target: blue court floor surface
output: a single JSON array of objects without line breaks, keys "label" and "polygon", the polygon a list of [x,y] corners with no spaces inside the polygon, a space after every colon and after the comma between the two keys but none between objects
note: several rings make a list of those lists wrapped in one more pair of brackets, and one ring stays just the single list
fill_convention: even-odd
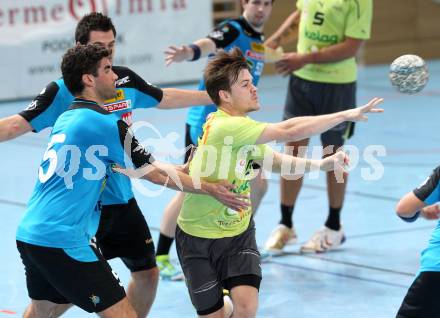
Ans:
[{"label": "blue court floor surface", "polygon": [[[357,123],[355,134],[348,144],[358,147],[361,156],[354,170],[350,172],[349,181],[342,218],[348,241],[339,249],[325,254],[299,254],[299,244],[287,247],[286,253],[262,265],[263,271],[258,317],[342,318],[393,317],[417,271],[420,252],[427,244],[430,234],[436,223],[422,220],[409,224],[403,222],[394,214],[394,207],[400,197],[420,184],[439,163],[440,139],[436,132],[440,118],[440,61],[428,61],[431,79],[424,91],[413,96],[399,94],[389,85],[386,66],[361,67],[358,85],[358,104],[363,104],[375,96],[384,97],[385,114],[371,115],[368,123]],[[15,245],[15,231],[34,186],[40,161],[46,147],[48,132],[28,134],[0,146],[0,317],[20,317],[28,303],[24,272]],[[322,173],[318,178],[307,178],[295,208],[294,221],[300,243],[306,241],[325,221],[328,207],[325,183],[325,177]],[[165,157],[170,145],[177,148],[183,147],[185,110],[167,111],[149,109],[135,112],[134,119],[148,122],[159,130],[142,131],[142,139],[163,147],[156,150]],[[171,318],[196,316],[189,299],[184,283],[161,281],[150,317]],[[287,79],[275,76],[262,77],[259,89],[262,108],[251,116],[257,120],[275,122],[281,119],[287,83]],[[261,246],[279,220],[279,177],[273,174],[269,180],[269,188],[256,217],[257,243]],[[167,190],[153,198],[145,196],[145,191],[158,190],[142,181],[142,192],[136,191],[136,196],[156,240],[162,212],[173,193]],[[15,114],[26,106],[28,102],[0,103],[0,117]],[[379,145],[385,148],[386,156],[374,156],[376,162],[362,155],[369,145]],[[110,263],[125,284],[129,278],[129,273],[119,259]],[[92,316],[73,307],[64,317],[83,317]],[[377,172],[383,166],[383,175],[375,180],[365,180],[365,174]],[[313,137],[311,145],[319,145],[319,137]],[[160,137],[175,144],[162,144]],[[173,260],[178,263],[173,245]]]}]

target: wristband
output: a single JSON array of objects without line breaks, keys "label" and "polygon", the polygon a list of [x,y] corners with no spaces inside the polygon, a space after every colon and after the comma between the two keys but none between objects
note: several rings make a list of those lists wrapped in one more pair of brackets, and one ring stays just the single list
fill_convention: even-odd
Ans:
[{"label": "wristband", "polygon": [[199,46],[194,44],[190,44],[189,47],[193,50],[194,54],[192,59],[189,61],[194,61],[198,60],[201,56],[201,50]]},{"label": "wristband", "polygon": [[416,221],[418,218],[420,214],[420,211],[417,211],[415,215],[411,217],[408,218],[406,217],[399,216],[400,218],[406,222],[411,222],[409,223]]}]

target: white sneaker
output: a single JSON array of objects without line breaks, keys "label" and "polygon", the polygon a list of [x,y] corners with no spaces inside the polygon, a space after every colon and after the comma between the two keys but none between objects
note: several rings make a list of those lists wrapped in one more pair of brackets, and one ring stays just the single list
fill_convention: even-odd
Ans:
[{"label": "white sneaker", "polygon": [[265,245],[265,249],[270,253],[274,254],[278,254],[282,253],[282,251],[285,245],[295,244],[297,241],[297,236],[294,227],[290,228],[280,223],[272,232],[267,240]]},{"label": "white sneaker", "polygon": [[339,231],[335,231],[324,226],[316,232],[311,238],[311,239],[302,245],[300,251],[302,253],[323,253],[329,250],[334,249],[338,247],[344,243],[346,239],[342,226]]}]

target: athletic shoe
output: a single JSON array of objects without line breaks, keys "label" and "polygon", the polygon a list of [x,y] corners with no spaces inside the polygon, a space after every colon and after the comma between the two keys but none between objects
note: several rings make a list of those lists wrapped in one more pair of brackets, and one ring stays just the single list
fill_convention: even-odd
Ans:
[{"label": "athletic shoe", "polygon": [[346,239],[344,233],[342,226],[341,226],[340,230],[336,231],[324,226],[314,234],[311,239],[302,245],[300,251],[303,253],[323,253],[329,250],[334,249],[338,247],[345,242]]},{"label": "athletic shoe", "polygon": [[297,241],[297,236],[294,227],[290,228],[280,223],[272,232],[266,242],[265,247],[266,251],[272,254],[278,254],[282,253],[282,251],[285,245],[295,244]]},{"label": "athletic shoe", "polygon": [[169,255],[160,255],[156,256],[156,262],[158,267],[160,271],[160,275],[161,279],[165,280],[176,281],[180,281],[184,279],[184,276],[182,272],[172,264],[169,258]]}]

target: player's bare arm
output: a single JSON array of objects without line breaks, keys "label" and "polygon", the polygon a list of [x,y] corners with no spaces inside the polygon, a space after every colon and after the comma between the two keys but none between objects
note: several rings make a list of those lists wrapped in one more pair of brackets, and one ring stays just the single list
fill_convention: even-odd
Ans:
[{"label": "player's bare arm", "polygon": [[185,108],[191,106],[203,105],[207,105],[212,103],[212,101],[208,94],[204,91],[192,90],[188,90],[172,88],[163,88],[163,97],[160,103],[157,107],[161,109],[170,109]]},{"label": "player's bare arm", "polygon": [[316,64],[338,62],[355,56],[365,40],[356,39],[347,37],[343,42],[327,47],[315,52],[305,53],[299,53],[293,52],[284,54],[282,58],[275,64],[277,72],[283,75],[287,75],[294,71],[299,69],[308,64]]},{"label": "player's bare arm", "polygon": [[345,121],[367,121],[368,117],[365,115],[368,113],[380,113],[384,111],[383,109],[376,107],[384,100],[381,98],[372,98],[366,105],[344,111],[325,115],[296,117],[277,123],[268,125],[258,139],[256,143],[266,143],[274,140],[281,142],[296,141],[311,137],[312,135],[319,134]]},{"label": "player's bare arm", "polygon": [[300,20],[300,11],[296,10],[290,15],[289,15],[276,32],[267,39],[264,44],[268,47],[274,49],[284,45],[288,44],[297,40],[298,36],[298,27]]},{"label": "player's bare arm", "polygon": [[28,122],[24,118],[19,115],[13,115],[6,118],[0,119],[0,142],[6,141],[12,139],[13,139],[26,133],[32,131],[32,128]]},{"label": "player's bare arm", "polygon": [[191,45],[171,46],[164,52],[165,56],[165,65],[168,66],[174,63],[178,63],[184,61],[191,61],[208,55],[216,51],[216,47],[215,42],[208,38],[203,38],[196,41]]}]

